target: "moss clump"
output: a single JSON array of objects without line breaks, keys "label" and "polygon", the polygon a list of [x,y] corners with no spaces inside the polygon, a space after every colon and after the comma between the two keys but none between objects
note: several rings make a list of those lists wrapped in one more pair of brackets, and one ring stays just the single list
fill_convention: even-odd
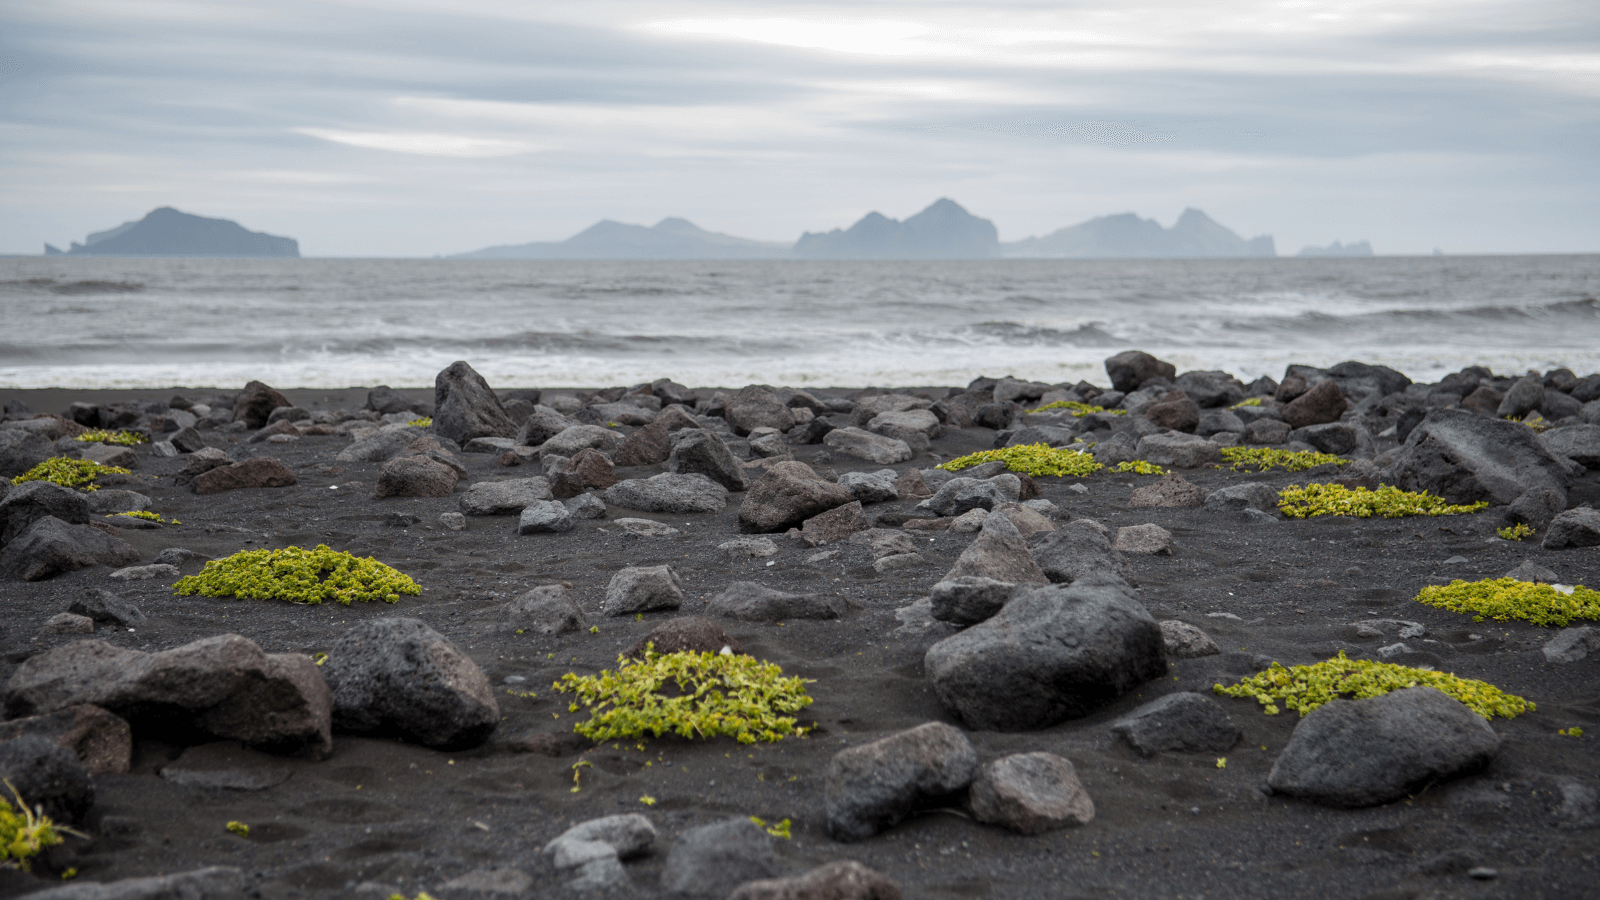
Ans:
[{"label": "moss clump", "polygon": [[1534,529],[1525,523],[1518,523],[1513,526],[1504,527],[1497,529],[1497,533],[1502,539],[1520,541],[1530,536],[1534,533]]},{"label": "moss clump", "polygon": [[1364,488],[1348,488],[1341,485],[1311,483],[1304,486],[1291,486],[1280,491],[1279,509],[1287,516],[1300,519],[1328,515],[1341,515],[1365,518],[1377,515],[1387,518],[1395,518],[1412,515],[1434,516],[1472,513],[1487,507],[1487,501],[1464,505],[1453,505],[1434,495],[1404,491],[1389,485],[1381,485],[1375,492]]},{"label": "moss clump", "polygon": [[1251,397],[1229,407],[1230,410],[1236,410],[1245,407],[1260,407],[1263,401],[1263,397]]},{"label": "moss clump", "polygon": [[422,417],[411,420],[406,424],[413,427],[428,428],[433,426],[433,421],[432,417]]},{"label": "moss clump", "polygon": [[1008,470],[1035,476],[1086,476],[1104,468],[1089,453],[1053,448],[1044,442],[973,453],[941,464],[937,467],[951,472],[996,460],[1005,462]]},{"label": "moss clump", "polygon": [[10,479],[13,485],[34,481],[46,481],[68,488],[82,487],[88,491],[96,490],[95,479],[103,475],[116,474],[129,474],[129,470],[121,467],[105,466],[90,460],[54,457],[37,465],[24,474]]},{"label": "moss clump", "polygon": [[1142,460],[1122,462],[1108,471],[1118,473],[1134,473],[1142,475],[1166,475],[1167,471],[1158,465]]},{"label": "moss clump", "polygon": [[7,780],[5,784],[17,802],[15,807],[0,796],[0,867],[17,868],[26,871],[30,870],[32,858],[47,848],[62,843],[61,832],[77,833],[57,826],[37,808],[29,809],[13,785]]},{"label": "moss clump", "polygon": [[128,517],[141,519],[154,522],[160,524],[182,524],[177,520],[165,520],[157,513],[149,511],[127,511],[127,512],[108,514],[104,518]]},{"label": "moss clump", "polygon": [[[574,726],[576,732],[596,741],[676,734],[686,738],[730,736],[744,744],[804,735],[808,729],[797,725],[794,715],[813,701],[805,692],[806,678],[784,678],[780,667],[745,655],[684,652],[659,654],[648,644],[643,660],[620,657],[617,672],[604,671],[590,678],[569,673],[553,684],[555,690],[577,695],[568,710],[574,713],[587,706],[591,718]],[[675,688],[675,696],[664,695],[660,689],[670,682]]]},{"label": "moss clump", "polygon": [[149,441],[147,437],[140,433],[123,430],[115,432],[101,429],[88,431],[75,437],[76,442],[95,442],[116,444],[126,446],[131,446]]},{"label": "moss clump", "polygon": [[1538,434],[1549,430],[1553,427],[1551,423],[1537,413],[1530,413],[1526,418],[1519,420],[1511,416],[1505,417],[1510,421],[1518,421]]},{"label": "moss clump", "polygon": [[1094,413],[1103,412],[1109,412],[1113,415],[1127,415],[1127,409],[1114,409],[1108,410],[1103,407],[1077,401],[1056,401],[1036,408],[1029,412],[1036,413],[1059,409],[1070,410],[1074,417],[1081,418]]},{"label": "moss clump", "polygon": [[207,562],[200,573],[179,579],[174,587],[179,595],[233,596],[243,599],[278,599],[313,605],[330,599],[347,606],[355,600],[366,602],[379,599],[392,603],[397,602],[401,594],[419,595],[421,589],[410,577],[372,558],[361,558],[320,545],[313,550],[291,547],[280,550],[242,551],[224,559]]},{"label": "moss clump", "polygon": [[1581,586],[1570,587],[1524,582],[1511,578],[1501,578],[1471,582],[1455,580],[1448,585],[1423,587],[1415,600],[1424,604],[1460,613],[1474,613],[1474,622],[1489,618],[1501,621],[1519,619],[1540,625],[1564,626],[1574,619],[1600,620],[1600,592]]},{"label": "moss clump", "polygon": [[1508,719],[1536,708],[1532,702],[1506,693],[1486,682],[1461,678],[1450,674],[1367,660],[1348,660],[1341,650],[1337,657],[1313,665],[1285,667],[1275,662],[1269,669],[1228,688],[1217,683],[1212,690],[1224,696],[1257,699],[1269,716],[1280,713],[1278,703],[1300,712],[1301,716],[1334,699],[1361,699],[1380,696],[1394,690],[1420,686],[1433,687],[1460,701],[1487,720],[1497,714]]},{"label": "moss clump", "polygon": [[238,821],[230,821],[225,825],[226,830],[241,837],[248,837],[250,832],[250,828],[248,824]]},{"label": "moss clump", "polygon": [[1323,464],[1346,465],[1349,461],[1336,455],[1310,451],[1292,451],[1259,447],[1224,447],[1219,450],[1224,459],[1236,471],[1247,470],[1262,471],[1278,466],[1290,472],[1302,471]]}]

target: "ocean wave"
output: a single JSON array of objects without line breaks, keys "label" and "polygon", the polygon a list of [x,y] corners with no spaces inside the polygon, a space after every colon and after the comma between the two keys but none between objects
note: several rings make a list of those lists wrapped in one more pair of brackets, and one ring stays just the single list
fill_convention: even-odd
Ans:
[{"label": "ocean wave", "polygon": [[62,282],[52,278],[31,278],[23,279],[0,281],[0,291],[25,293],[46,293],[59,295],[118,294],[136,293],[144,290],[145,285],[137,282],[98,280],[82,280]]}]

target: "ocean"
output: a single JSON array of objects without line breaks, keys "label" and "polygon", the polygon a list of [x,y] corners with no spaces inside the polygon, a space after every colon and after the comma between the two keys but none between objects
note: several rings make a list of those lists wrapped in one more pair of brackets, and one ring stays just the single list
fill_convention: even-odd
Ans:
[{"label": "ocean", "polygon": [[466,360],[498,388],[630,385],[665,377],[693,386],[739,386],[750,383],[824,387],[963,385],[978,375],[1106,383],[1102,359],[1125,349],[1143,349],[1186,369],[1223,369],[1248,381],[1264,373],[1280,379],[1287,364],[1330,365],[1346,359],[1389,365],[1422,381],[1477,363],[1506,374],[1565,365],[1581,375],[1600,368],[1600,255],[1551,256],[1192,260],[796,261],[678,261],[274,260],[0,258],[0,388],[236,388],[253,378],[281,388],[424,387],[451,361]]}]

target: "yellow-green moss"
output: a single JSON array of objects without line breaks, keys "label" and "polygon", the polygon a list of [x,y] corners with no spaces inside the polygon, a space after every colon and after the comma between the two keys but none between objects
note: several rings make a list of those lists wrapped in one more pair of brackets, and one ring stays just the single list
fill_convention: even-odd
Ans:
[{"label": "yellow-green moss", "polygon": [[1497,533],[1502,539],[1520,541],[1530,536],[1534,533],[1534,529],[1525,523],[1518,523],[1513,526],[1504,527],[1497,529]]},{"label": "yellow-green moss", "polygon": [[1127,409],[1114,409],[1108,410],[1103,407],[1077,401],[1056,401],[1036,408],[1030,412],[1035,413],[1059,409],[1066,409],[1071,411],[1073,416],[1079,418],[1098,412],[1109,412],[1113,415],[1127,415]]},{"label": "yellow-green moss", "polygon": [[937,467],[951,472],[996,460],[1005,462],[1008,470],[1035,476],[1086,476],[1104,468],[1089,453],[1053,448],[1043,442],[977,452],[942,463]]},{"label": "yellow-green moss", "polygon": [[1280,467],[1290,472],[1302,471],[1322,464],[1346,465],[1349,461],[1336,455],[1310,451],[1293,451],[1260,447],[1235,447],[1220,447],[1221,456],[1236,471],[1245,470],[1264,471],[1269,468]]},{"label": "yellow-green moss", "polygon": [[75,441],[108,443],[126,446],[131,446],[145,442],[149,439],[143,434],[124,430],[115,432],[101,429],[88,431],[75,437]]},{"label": "yellow-green moss", "polygon": [[1540,625],[1564,626],[1574,619],[1600,620],[1600,592],[1579,585],[1562,590],[1553,585],[1523,582],[1509,577],[1471,582],[1456,580],[1447,585],[1423,587],[1415,601],[1460,613],[1472,613],[1476,622],[1488,618],[1499,620],[1521,619]]},{"label": "yellow-green moss", "polygon": [[1134,473],[1142,475],[1164,475],[1168,473],[1160,466],[1144,460],[1135,460],[1120,463],[1108,471],[1119,473]]},{"label": "yellow-green moss", "polygon": [[279,550],[242,551],[224,559],[207,562],[199,574],[182,578],[174,586],[179,595],[232,596],[244,599],[278,599],[314,605],[331,599],[347,606],[353,601],[383,600],[394,604],[402,594],[418,595],[421,589],[410,577],[372,558],[361,558],[320,545],[312,550],[290,547]]},{"label": "yellow-green moss", "polygon": [[105,466],[91,460],[54,457],[37,465],[24,474],[10,479],[13,485],[34,481],[46,481],[68,488],[82,487],[88,491],[96,490],[97,486],[93,482],[98,477],[111,474],[129,474],[129,470],[121,467]]},{"label": "yellow-green moss", "polygon": [[433,423],[432,417],[422,417],[411,420],[406,424],[413,427],[426,428],[432,427]]},{"label": "yellow-green moss", "polygon": [[7,780],[5,784],[17,802],[15,807],[0,795],[0,867],[15,868],[28,871],[35,856],[47,848],[62,843],[61,832],[76,833],[58,826],[42,813],[42,809],[30,809],[12,784]]},{"label": "yellow-green moss", "polygon": [[1389,485],[1380,485],[1376,492],[1363,488],[1348,488],[1341,485],[1312,483],[1304,486],[1291,486],[1280,491],[1279,510],[1289,517],[1301,519],[1326,515],[1341,515],[1365,518],[1375,515],[1392,518],[1414,515],[1433,516],[1472,513],[1487,507],[1487,502],[1453,506],[1441,498],[1425,492],[1418,493],[1405,491]]},{"label": "yellow-green moss", "polygon": [[127,517],[140,519],[154,522],[160,524],[182,524],[177,520],[165,520],[157,513],[149,511],[126,511],[126,512],[107,514],[105,518]]},{"label": "yellow-green moss", "polygon": [[1536,708],[1532,702],[1506,693],[1486,682],[1460,678],[1451,674],[1367,660],[1348,660],[1341,650],[1337,657],[1313,665],[1285,667],[1275,662],[1270,668],[1229,688],[1217,683],[1212,690],[1224,696],[1258,699],[1267,715],[1279,714],[1279,703],[1304,715],[1333,699],[1360,699],[1380,696],[1394,690],[1420,686],[1433,687],[1458,700],[1486,719],[1499,715],[1508,719]]},{"label": "yellow-green moss", "polygon": [[1236,410],[1245,407],[1260,407],[1263,401],[1263,397],[1251,397],[1229,407],[1230,410]]},{"label": "yellow-green moss", "polygon": [[248,837],[250,832],[250,828],[248,824],[236,820],[230,821],[225,826],[226,830],[241,837]]},{"label": "yellow-green moss", "polygon": [[[619,657],[619,669],[587,677],[569,673],[553,684],[555,690],[577,695],[568,710],[575,713],[586,707],[592,716],[574,727],[577,732],[595,741],[677,734],[685,738],[730,736],[745,744],[804,735],[808,729],[797,725],[794,715],[813,701],[805,692],[806,679],[783,677],[781,667],[741,654],[698,653],[690,651],[661,654],[648,645],[643,660]],[[660,692],[670,682],[674,687],[674,697]]]}]

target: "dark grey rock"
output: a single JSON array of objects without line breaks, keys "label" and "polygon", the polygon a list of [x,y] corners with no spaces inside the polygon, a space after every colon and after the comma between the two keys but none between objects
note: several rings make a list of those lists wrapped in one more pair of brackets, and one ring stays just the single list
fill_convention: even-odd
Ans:
[{"label": "dark grey rock", "polygon": [[707,615],[750,621],[768,622],[804,619],[833,619],[839,617],[841,602],[821,594],[792,594],[776,590],[755,582],[743,581],[734,583],[707,603]]},{"label": "dark grey rock", "polygon": [[646,567],[628,567],[617,572],[609,582],[601,610],[608,616],[619,616],[651,611],[679,609],[685,596],[679,575],[668,564]]},{"label": "dark grey rock", "polygon": [[795,426],[794,412],[779,400],[776,394],[765,386],[751,385],[743,388],[727,404],[725,417],[734,433],[740,436],[747,436],[754,428],[769,427],[784,433]]},{"label": "dark grey rock", "polygon": [[1503,519],[1507,525],[1525,524],[1536,530],[1546,528],[1551,522],[1566,506],[1566,496],[1548,488],[1534,487],[1526,491],[1510,504],[1503,515]]},{"label": "dark grey rock", "polygon": [[538,447],[568,428],[578,424],[550,407],[536,404],[525,420],[521,423],[514,438],[515,445]]},{"label": "dark grey rock", "polygon": [[860,841],[903,821],[922,806],[939,801],[968,787],[978,768],[977,751],[959,730],[941,722],[932,722],[836,753],[828,766],[825,784],[825,803],[828,832],[837,841]]},{"label": "dark grey rock", "polygon": [[392,431],[381,431],[356,441],[335,455],[335,460],[339,462],[384,462],[397,456],[419,440],[422,435],[416,429],[401,429]]},{"label": "dark grey rock", "polygon": [[743,815],[687,831],[678,838],[669,850],[661,878],[661,889],[669,895],[721,900],[741,884],[753,880],[770,878],[777,874],[778,868],[770,836]]},{"label": "dark grey rock", "polygon": [[1175,545],[1172,533],[1158,525],[1150,523],[1140,525],[1121,527],[1116,534],[1114,546],[1118,552],[1145,555],[1171,555]]},{"label": "dark grey rock", "polygon": [[171,565],[180,567],[195,561],[205,561],[209,558],[188,549],[172,547],[162,550],[152,561],[157,564]]},{"label": "dark grey rock", "polygon": [[748,483],[742,467],[722,438],[711,432],[699,429],[685,429],[675,434],[667,463],[669,473],[703,475],[730,491],[737,492],[746,490]]},{"label": "dark grey rock", "polygon": [[84,494],[46,481],[31,481],[12,487],[0,501],[0,547],[5,546],[24,532],[35,522],[48,516],[68,524],[83,525],[90,521],[91,509]]},{"label": "dark grey rock", "polygon": [[1193,625],[1176,620],[1164,620],[1159,622],[1166,654],[1169,659],[1188,659],[1221,654],[1220,648],[1204,631]]},{"label": "dark grey rock", "polygon": [[592,493],[584,493],[563,501],[569,513],[573,519],[603,519],[607,514],[607,508],[605,502]]},{"label": "dark grey rock", "polygon": [[42,808],[44,815],[57,823],[77,825],[94,804],[95,792],[90,773],[74,752],[43,736],[28,735],[0,742],[0,779],[7,801],[15,808],[19,798],[28,809]]},{"label": "dark grey rock", "polygon": [[1343,421],[1296,428],[1290,435],[1289,440],[1303,442],[1324,453],[1339,455],[1346,455],[1355,450],[1359,442],[1356,427]]},{"label": "dark grey rock", "polygon": [[1136,451],[1139,458],[1161,466],[1175,468],[1196,468],[1221,461],[1219,445],[1205,438],[1194,435],[1175,433],[1159,433],[1144,436],[1139,440]]},{"label": "dark grey rock", "polygon": [[1054,585],[1019,592],[993,617],[932,646],[924,659],[924,669],[942,703],[972,728],[1016,731],[1042,728],[1088,714],[1167,669],[1161,628],[1123,581],[1112,576],[1081,579],[1071,586]]},{"label": "dark grey rock", "polygon": [[1517,381],[1506,393],[1496,412],[1496,416],[1501,419],[1510,418],[1521,419],[1529,413],[1538,409],[1544,400],[1546,390],[1542,378],[1530,374]]},{"label": "dark grey rock", "polygon": [[499,627],[504,632],[555,634],[579,630],[586,623],[582,610],[560,583],[539,586],[516,597],[502,609]]},{"label": "dark grey rock", "polygon": [[1288,442],[1293,429],[1287,423],[1278,419],[1262,418],[1249,423],[1242,434],[1245,444],[1268,445],[1280,445]]},{"label": "dark grey rock", "polygon": [[1559,576],[1553,571],[1531,560],[1525,560],[1503,576],[1524,582],[1552,584],[1560,582]]},{"label": "dark grey rock", "polygon": [[868,461],[878,465],[892,465],[910,460],[915,454],[910,445],[903,439],[876,434],[856,427],[834,428],[824,435],[822,443],[834,452]]},{"label": "dark grey rock", "polygon": [[1237,743],[1242,733],[1215,699],[1197,693],[1181,692],[1167,695],[1142,706],[1112,725],[1110,731],[1121,737],[1140,754],[1147,757],[1163,752],[1226,752]]},{"label": "dark grey rock", "polygon": [[333,695],[333,724],[341,731],[356,734],[392,734],[426,746],[447,749],[475,747],[488,738],[501,718],[491,684],[475,662],[431,627],[417,619],[394,617],[369,621],[352,626],[332,648],[321,670]]},{"label": "dark grey rock", "polygon": [[413,400],[385,385],[379,385],[368,392],[367,398],[363,408],[384,415],[405,412],[421,414],[431,412],[423,402]]},{"label": "dark grey rock", "polygon": [[1562,628],[1556,636],[1540,648],[1547,661],[1554,663],[1571,663],[1583,660],[1592,652],[1600,652],[1600,629],[1590,626]]},{"label": "dark grey rock", "polygon": [[[127,721],[104,709],[88,704],[79,704],[48,713],[0,722],[0,741],[7,741],[26,736],[42,737],[67,750],[92,774],[113,773],[127,773],[130,769],[132,748],[131,729]],[[7,797],[8,802],[16,803],[13,797]]]},{"label": "dark grey rock", "polygon": [[930,511],[940,516],[957,516],[976,508],[990,510],[999,504],[1018,499],[1014,496],[1005,496],[999,484],[989,480],[958,476],[940,486],[932,497],[918,504],[918,508]]},{"label": "dark grey rock", "polygon": [[1518,423],[1476,415],[1463,410],[1433,409],[1413,431],[1399,451],[1393,464],[1380,473],[1380,481],[1411,491],[1427,490],[1454,503],[1470,503],[1482,500],[1508,505],[1531,488],[1554,490],[1564,499],[1572,478],[1565,465],[1542,445],[1530,429]]},{"label": "dark grey rock", "polygon": [[0,571],[24,581],[44,580],[69,571],[96,566],[126,566],[138,562],[140,553],[127,542],[85,525],[73,525],[47,515],[37,519],[0,552]]},{"label": "dark grey rock", "polygon": [[745,650],[740,642],[727,633],[721,626],[706,618],[694,616],[681,616],[664,621],[623,651],[623,655],[632,658],[643,658],[647,647],[653,647],[655,652],[663,654],[687,651],[699,653],[719,653],[725,650],[733,654],[744,654]]},{"label": "dark grey rock", "polygon": [[1176,377],[1176,367],[1142,351],[1126,351],[1105,359],[1104,364],[1114,389],[1126,393],[1135,391],[1145,382],[1153,378],[1172,379]]},{"label": "dark grey rock", "polygon": [[1202,415],[1195,432],[1198,436],[1207,437],[1219,433],[1232,433],[1237,434],[1245,432],[1247,426],[1245,422],[1233,412],[1225,410],[1215,410]]},{"label": "dark grey rock", "polygon": [[1320,424],[1337,422],[1348,407],[1348,403],[1336,380],[1328,379],[1318,383],[1283,407],[1281,411],[1284,419],[1290,426],[1297,429]]},{"label": "dark grey rock", "polygon": [[1001,609],[1018,587],[1015,582],[1001,581],[989,577],[964,575],[946,579],[934,585],[931,591],[932,616],[936,619],[964,626],[987,620]]},{"label": "dark grey rock", "polygon": [[460,497],[459,508],[464,515],[481,516],[515,515],[537,501],[554,499],[549,480],[543,477],[478,482],[470,486]]},{"label": "dark grey rock", "polygon": [[1553,429],[1537,436],[1539,442],[1554,454],[1570,459],[1590,469],[1600,468],[1600,424],[1579,424]]},{"label": "dark grey rock", "polygon": [[1600,511],[1590,507],[1578,507],[1564,512],[1554,517],[1550,524],[1542,543],[1543,549],[1552,550],[1600,546]]},{"label": "dark grey rock", "polygon": [[1111,538],[1105,527],[1090,519],[1075,519],[1057,531],[1049,533],[1032,548],[1031,554],[1048,580],[1053,583],[1069,584],[1082,578],[1111,572],[1131,584],[1135,584],[1133,571],[1121,553],[1114,548]]},{"label": "dark grey rock", "polygon": [[900,498],[896,483],[899,476],[890,468],[873,473],[861,472],[849,472],[839,476],[838,483],[850,491],[854,498],[864,504],[893,501]]},{"label": "dark grey rock", "polygon": [[169,875],[133,878],[109,882],[81,882],[29,894],[30,900],[234,900],[247,895],[247,879],[239,868],[218,866]]},{"label": "dark grey rock", "polygon": [[740,529],[746,533],[774,533],[800,526],[805,520],[831,509],[855,502],[849,490],[837,484],[824,480],[804,463],[787,461],[771,464],[766,471],[747,491],[739,512]]},{"label": "dark grey rock", "polygon": [[22,475],[34,467],[55,455],[52,439],[43,434],[7,427],[0,430],[0,478],[8,479]]},{"label": "dark grey rock", "polygon": [[[390,497],[446,497],[453,493],[461,477],[458,471],[445,463],[426,456],[397,456],[383,463],[372,494],[373,499],[384,499]],[[205,480],[220,472],[229,472],[236,467],[232,466],[203,474],[196,482],[197,488],[203,488]]]},{"label": "dark grey rock", "polygon": [[515,438],[520,428],[506,413],[498,398],[485,380],[466,362],[458,360],[437,374],[435,383],[433,416],[433,432],[464,445],[473,438],[482,437]]},{"label": "dark grey rock", "polygon": [[886,876],[853,860],[843,860],[825,864],[802,874],[779,879],[764,879],[744,883],[728,896],[727,900],[901,900],[902,895],[898,886]]},{"label": "dark grey rock", "polygon": [[1276,512],[1280,498],[1277,491],[1265,484],[1258,482],[1247,482],[1239,484],[1230,485],[1213,492],[1205,498],[1204,507],[1210,512],[1235,512],[1247,509],[1253,509],[1269,513]]},{"label": "dark grey rock", "polygon": [[703,474],[686,474],[662,473],[648,478],[623,480],[600,494],[606,503],[628,509],[660,513],[694,513],[717,512],[726,507],[728,490]]},{"label": "dark grey rock", "polygon": [[573,519],[571,513],[563,503],[552,500],[540,500],[534,502],[521,511],[518,522],[518,534],[523,535],[542,533],[563,533],[573,529]]},{"label": "dark grey rock", "polygon": [[918,438],[929,440],[937,439],[941,432],[939,420],[933,413],[925,409],[881,412],[868,422],[866,428],[869,432],[905,441],[909,444]]},{"label": "dark grey rock", "polygon": [[977,821],[1001,826],[1023,834],[1039,834],[1063,828],[1088,824],[1095,815],[1094,803],[1069,760],[1045,751],[1004,756],[984,765],[978,772],[969,789],[969,805]]},{"label": "dark grey rock", "polygon": [[1206,498],[1204,490],[1184,479],[1179,473],[1169,473],[1156,480],[1134,490],[1130,496],[1129,503],[1130,507],[1173,508],[1196,508],[1204,505]]},{"label": "dark grey rock", "polygon": [[983,577],[1016,584],[1046,584],[1049,580],[1030,550],[1021,532],[1007,515],[990,513],[983,521],[979,535],[964,551],[942,580],[946,581],[967,576]]},{"label": "dark grey rock", "polygon": [[609,455],[617,450],[623,441],[623,437],[620,433],[601,426],[586,424],[577,424],[569,427],[545,441],[540,447],[541,456],[556,455],[569,458],[576,456],[582,449],[593,449]]},{"label": "dark grey rock", "polygon": [[1499,750],[1500,739],[1488,722],[1455,699],[1431,687],[1414,687],[1363,700],[1334,700],[1319,707],[1301,719],[1268,776],[1268,785],[1276,792],[1334,807],[1365,807],[1398,800],[1430,784],[1477,772],[1487,766]]},{"label": "dark grey rock", "polygon": [[88,617],[97,623],[125,627],[136,627],[145,622],[146,616],[134,603],[109,591],[97,589],[91,589],[86,596],[73,600],[68,607],[68,612]]}]

